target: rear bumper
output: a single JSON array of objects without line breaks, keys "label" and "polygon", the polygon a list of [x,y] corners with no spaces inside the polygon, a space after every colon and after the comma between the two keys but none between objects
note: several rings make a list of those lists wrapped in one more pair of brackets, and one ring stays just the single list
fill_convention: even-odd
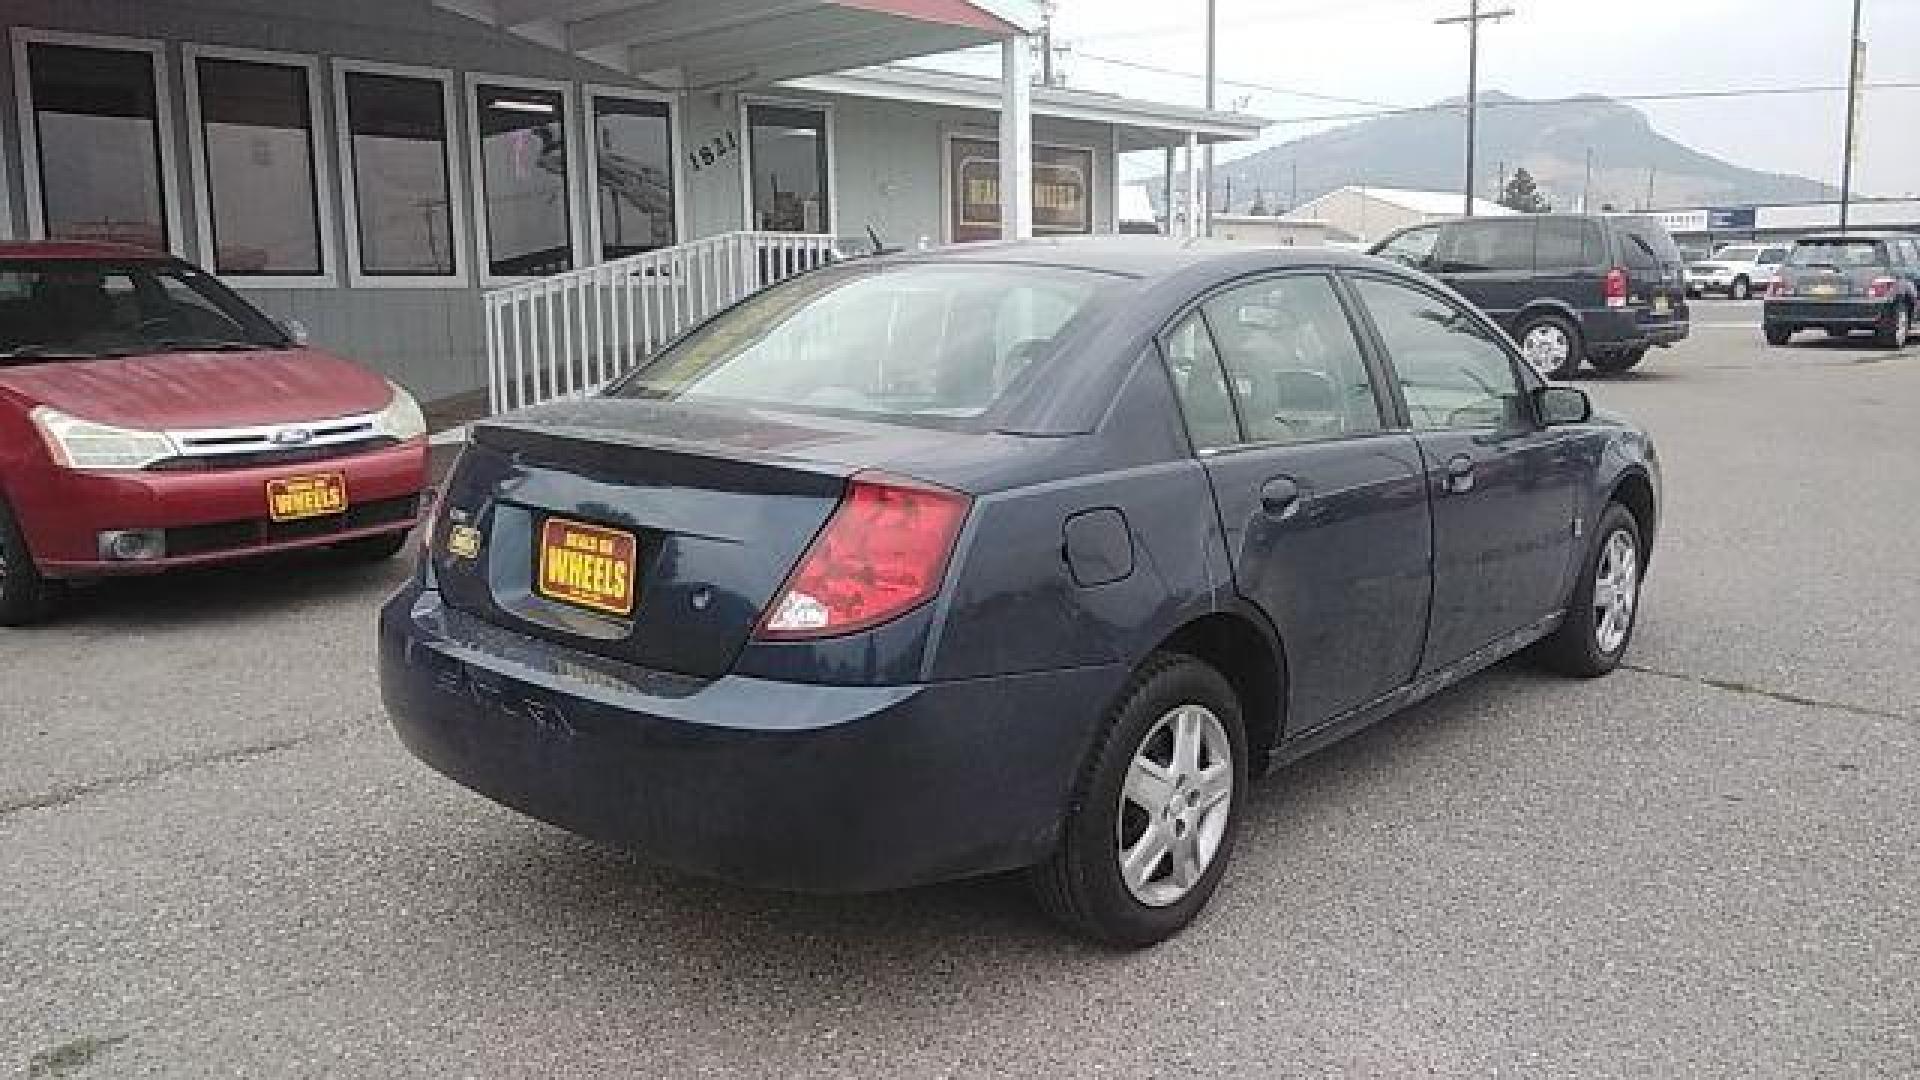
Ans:
[{"label": "rear bumper", "polygon": [[[69,578],[151,573],[187,566],[229,562],[269,553],[324,545],[411,529],[417,519],[419,498],[426,481],[427,451],[424,439],[348,456],[286,466],[242,468],[202,472],[76,472],[51,466],[12,490],[15,508],[40,571],[48,576]],[[265,488],[271,479],[336,472],[345,479],[349,505],[345,513],[298,521],[270,522]],[[139,561],[111,561],[100,557],[98,534],[105,530],[159,530],[165,534],[166,557]]]},{"label": "rear bumper", "polygon": [[484,796],[542,820],[682,870],[750,885],[813,892],[871,891],[1008,870],[1039,862],[1050,852],[1095,725],[1126,675],[1122,668],[1088,668],[946,683],[869,687],[785,683],[734,675],[708,681],[648,671],[513,633],[443,605],[437,592],[410,586],[389,602],[380,615],[380,675],[383,698],[401,742],[424,763]]},{"label": "rear bumper", "polygon": [[1873,328],[1883,321],[1891,309],[1889,302],[1882,300],[1855,300],[1849,299],[1825,301],[1801,298],[1780,300],[1768,299],[1763,308],[1763,319],[1767,324],[1797,327],[1828,327],[1862,329]]},{"label": "rear bumper", "polygon": [[1670,316],[1657,319],[1638,309],[1608,309],[1583,313],[1582,329],[1588,351],[1599,355],[1611,355],[1650,347],[1671,345],[1688,337],[1690,333],[1690,315],[1685,305],[1676,307]]}]

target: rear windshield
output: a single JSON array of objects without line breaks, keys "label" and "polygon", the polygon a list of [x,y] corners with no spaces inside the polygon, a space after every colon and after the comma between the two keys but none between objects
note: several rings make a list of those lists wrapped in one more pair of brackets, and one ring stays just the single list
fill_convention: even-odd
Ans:
[{"label": "rear windshield", "polygon": [[113,356],[191,351],[279,348],[289,343],[274,325],[211,276],[185,263],[132,260],[13,260],[0,262],[0,366]]},{"label": "rear windshield", "polygon": [[1641,241],[1660,264],[1670,264],[1685,261],[1667,229],[1656,220],[1642,217],[1627,217],[1620,220],[1626,231]]},{"label": "rear windshield", "polygon": [[1877,241],[1866,239],[1833,238],[1808,240],[1796,244],[1790,256],[1790,264],[1797,266],[1829,266],[1837,268],[1881,266],[1887,264],[1885,253]]},{"label": "rear windshield", "polygon": [[754,296],[690,334],[611,390],[612,396],[693,401],[725,401],[945,426],[985,413],[1019,381],[1034,377],[1047,365],[1077,319],[1088,313],[1095,298],[1124,279],[1086,271],[1027,266],[906,264],[887,267],[837,267],[814,272]]}]

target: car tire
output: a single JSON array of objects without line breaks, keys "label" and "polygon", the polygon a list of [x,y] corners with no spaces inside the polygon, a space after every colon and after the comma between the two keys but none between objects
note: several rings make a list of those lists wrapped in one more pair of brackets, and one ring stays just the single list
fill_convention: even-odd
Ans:
[{"label": "car tire", "polygon": [[[1059,922],[1080,935],[1109,946],[1137,949],[1161,942],[1188,926],[1204,907],[1224,874],[1245,800],[1248,755],[1239,701],[1225,677],[1210,665],[1183,653],[1157,653],[1134,674],[1114,705],[1078,782],[1053,856],[1028,872],[1038,904]],[[1132,873],[1123,865],[1129,851],[1137,856]]]},{"label": "car tire", "polygon": [[1637,347],[1624,352],[1608,354],[1596,354],[1590,358],[1591,365],[1598,371],[1609,374],[1619,374],[1630,370],[1638,365],[1648,353],[1648,347]]},{"label": "car tire", "polygon": [[1788,345],[1793,333],[1792,328],[1783,325],[1767,324],[1764,328],[1765,338],[1769,345],[1778,347]]},{"label": "car tire", "polygon": [[1616,669],[1630,643],[1637,620],[1640,591],[1645,565],[1642,528],[1628,507],[1613,501],[1601,515],[1563,621],[1555,631],[1534,647],[1533,658],[1549,669],[1573,677],[1597,677]]},{"label": "car tire", "polygon": [[0,626],[25,626],[44,619],[50,611],[58,586],[40,574],[10,509],[4,500],[0,500]]},{"label": "car tire", "polygon": [[374,563],[384,561],[399,553],[406,545],[409,534],[405,531],[347,541],[338,545],[333,549],[347,561]]},{"label": "car tire", "polygon": [[1566,318],[1551,314],[1531,316],[1521,324],[1514,336],[1526,360],[1542,378],[1564,380],[1573,377],[1577,372],[1584,357],[1584,347],[1578,328]]},{"label": "car tire", "polygon": [[1903,347],[1911,334],[1912,326],[1912,309],[1904,302],[1898,302],[1891,306],[1875,328],[1875,344],[1883,348],[1896,349]]}]

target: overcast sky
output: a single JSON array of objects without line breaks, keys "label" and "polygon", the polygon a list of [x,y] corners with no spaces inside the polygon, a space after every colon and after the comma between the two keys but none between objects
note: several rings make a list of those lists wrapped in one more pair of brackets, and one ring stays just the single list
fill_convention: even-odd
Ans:
[{"label": "overcast sky", "polygon": [[[1480,86],[1531,98],[1845,84],[1850,0],[1482,0],[1484,8],[1512,7],[1514,17],[1482,27]],[[1433,24],[1436,17],[1464,12],[1468,0],[1218,0],[1220,101],[1278,121],[1356,108],[1229,82],[1237,80],[1278,88],[1403,105],[1423,105],[1465,92],[1465,29]],[[1071,86],[1197,104],[1203,100],[1203,82],[1105,63],[1102,57],[1198,74],[1204,70],[1204,0],[1059,0],[1057,36],[1075,50],[1064,60]],[[1660,131],[1686,144],[1748,167],[1795,173],[1838,184],[1845,95],[1833,94],[1639,104]],[[1858,189],[1871,194],[1920,194],[1920,89],[1886,89],[1865,94]],[[1864,0],[1868,81],[1920,82],[1920,0]],[[1278,142],[1328,125],[1275,124],[1263,142]]]}]

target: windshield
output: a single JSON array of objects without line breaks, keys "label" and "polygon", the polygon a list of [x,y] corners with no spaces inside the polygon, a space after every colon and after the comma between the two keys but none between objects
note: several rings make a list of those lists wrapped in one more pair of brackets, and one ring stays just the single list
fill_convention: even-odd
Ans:
[{"label": "windshield", "polygon": [[905,264],[888,267],[844,267],[817,271],[755,296],[690,334],[613,389],[613,396],[693,401],[720,400],[931,424],[977,417],[995,404],[1023,375],[1043,369],[1075,319],[1088,311],[1093,298],[1122,279],[1085,271],[1030,266]]},{"label": "windshield", "polygon": [[1884,265],[1886,261],[1877,242],[1869,239],[1849,239],[1836,238],[1803,241],[1794,247],[1789,261],[1796,266],[1866,267]]},{"label": "windshield", "polygon": [[1759,249],[1752,247],[1727,247],[1722,249],[1715,255],[1716,259],[1729,261],[1744,262],[1753,262]]},{"label": "windshield", "polygon": [[273,324],[212,277],[182,262],[57,259],[0,262],[0,365],[186,351],[284,348],[289,342]]}]

